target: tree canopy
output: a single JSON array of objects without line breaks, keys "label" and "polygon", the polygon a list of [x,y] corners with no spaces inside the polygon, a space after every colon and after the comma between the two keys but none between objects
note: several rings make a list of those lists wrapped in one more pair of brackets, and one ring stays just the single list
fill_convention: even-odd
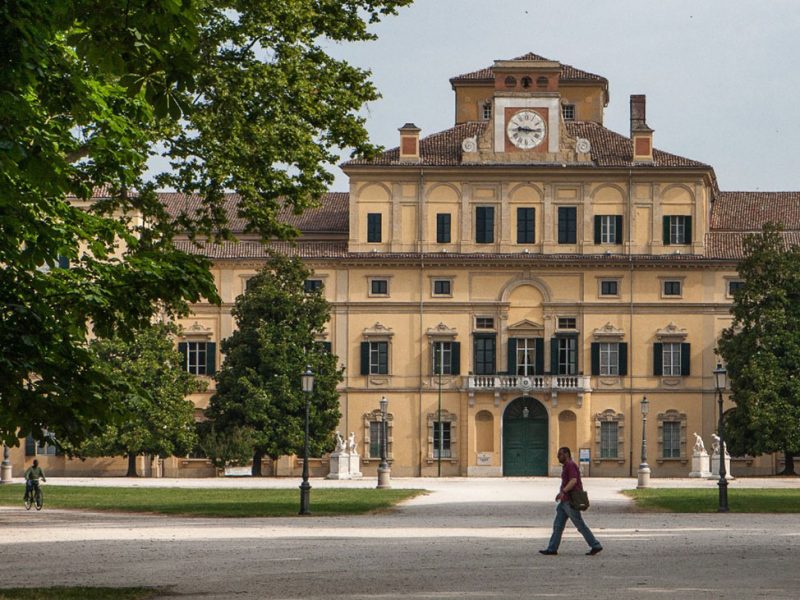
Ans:
[{"label": "tree canopy", "polygon": [[186,455],[197,442],[193,402],[186,396],[205,389],[207,384],[184,369],[182,355],[175,349],[174,336],[179,332],[174,324],[156,324],[141,331],[131,340],[116,338],[94,340],[91,345],[92,352],[97,356],[99,365],[111,380],[117,383],[116,388],[105,397],[120,417],[111,423],[99,423],[103,428],[99,435],[94,436],[77,449],[77,454],[83,456],[129,456],[129,475],[135,475],[135,457],[143,453],[157,456]]},{"label": "tree canopy", "polygon": [[800,453],[800,330],[800,247],[785,245],[779,225],[767,224],[760,234],[747,236],[744,241],[744,257],[738,267],[744,285],[734,293],[732,325],[723,332],[717,348],[727,366],[735,409],[726,414],[723,426],[726,442],[732,453],[757,455],[779,451],[786,455],[786,473],[794,473],[793,455]]},{"label": "tree canopy", "polygon": [[[0,215],[0,437],[15,445],[19,436],[50,430],[61,440],[79,442],[100,421],[111,418],[104,396],[108,382],[93,362],[86,336],[128,335],[160,312],[167,316],[186,314],[188,303],[219,300],[206,259],[176,251],[172,242],[178,230],[200,239],[230,239],[226,212],[220,207],[224,190],[240,194],[240,217],[264,237],[289,237],[296,232],[275,218],[282,202],[299,212],[315,203],[333,179],[326,169],[344,147],[361,156],[373,154],[359,109],[378,96],[367,72],[326,55],[323,44],[370,40],[369,26],[412,0],[8,0],[0,7]],[[199,209],[171,218],[153,190],[160,186],[200,197]],[[162,152],[173,169],[144,182],[148,159]],[[96,189],[103,189],[103,200],[92,200]]]},{"label": "tree canopy", "polygon": [[259,474],[261,456],[277,457],[288,454],[299,454],[303,448],[306,398],[301,386],[301,375],[309,366],[315,377],[314,391],[311,397],[309,451],[316,456],[332,449],[333,433],[340,419],[338,385],[344,377],[335,357],[318,340],[329,317],[329,305],[320,290],[304,292],[304,283],[310,273],[300,260],[274,255],[257,275],[249,280],[246,292],[238,298],[232,312],[236,320],[237,330],[221,344],[225,360],[215,377],[218,386],[205,414],[214,421],[216,432],[234,431],[243,428],[251,429],[254,436],[254,474]]}]

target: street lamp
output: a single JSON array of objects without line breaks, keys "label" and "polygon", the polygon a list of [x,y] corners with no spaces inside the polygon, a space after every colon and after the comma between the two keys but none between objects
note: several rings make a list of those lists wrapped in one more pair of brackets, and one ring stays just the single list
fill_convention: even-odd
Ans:
[{"label": "street lamp", "polygon": [[715,385],[718,398],[719,414],[718,432],[719,440],[719,472],[720,478],[718,484],[719,489],[718,512],[729,512],[727,492],[728,484],[726,467],[725,463],[726,453],[723,431],[723,391],[727,385],[727,370],[718,362],[713,372],[715,380]]},{"label": "street lamp", "polygon": [[311,487],[309,483],[308,462],[309,422],[310,401],[314,386],[314,375],[309,364],[301,377],[302,390],[305,394],[306,401],[305,408],[305,428],[302,476],[303,480],[300,486],[300,515],[311,515],[309,507],[310,503],[310,491]]},{"label": "street lamp", "polygon": [[388,399],[384,396],[379,400],[381,416],[381,436],[380,447],[381,461],[378,468],[378,472],[377,489],[387,489],[391,487],[390,482],[390,468],[387,459],[387,439],[388,435],[387,424]]},{"label": "street lamp", "polygon": [[639,466],[638,473],[637,488],[649,488],[650,476],[651,471],[647,462],[646,428],[647,418],[649,411],[649,401],[645,395],[641,401],[642,429],[641,462]]}]

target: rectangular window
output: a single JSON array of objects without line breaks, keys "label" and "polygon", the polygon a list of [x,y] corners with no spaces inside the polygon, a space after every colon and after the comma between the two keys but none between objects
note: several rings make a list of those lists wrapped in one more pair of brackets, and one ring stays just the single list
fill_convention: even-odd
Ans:
[{"label": "rectangular window", "polygon": [[382,423],[379,421],[370,421],[369,425],[370,431],[369,458],[380,458],[381,454],[381,427]]},{"label": "rectangular window", "polygon": [[438,296],[451,296],[451,280],[447,279],[438,279],[433,281],[433,295]]},{"label": "rectangular window", "polygon": [[681,446],[680,436],[681,432],[681,423],[677,421],[663,421],[662,426],[663,452],[663,458],[680,458],[681,454],[680,450]]},{"label": "rectangular window", "polygon": [[475,237],[476,243],[494,243],[494,207],[476,207],[476,224]]},{"label": "rectangular window", "polygon": [[662,361],[663,369],[662,374],[665,376],[682,376],[681,361],[681,343],[663,343],[662,348]]},{"label": "rectangular window", "polygon": [[517,208],[517,243],[521,244],[526,243],[530,244],[535,242],[535,228],[534,221],[535,209],[524,207],[522,208]]},{"label": "rectangular window", "polygon": [[186,369],[189,373],[197,375],[205,375],[207,371],[207,342],[187,342],[187,351],[186,356],[187,358]]},{"label": "rectangular window", "polygon": [[680,297],[682,294],[682,282],[679,280],[668,280],[663,282],[663,296],[668,297]]},{"label": "rectangular window", "polygon": [[475,325],[476,329],[494,329],[494,319],[490,317],[476,317],[476,323]]},{"label": "rectangular window", "polygon": [[600,423],[600,457],[608,459],[614,458],[618,458],[619,439],[618,438],[619,431],[618,422],[614,421],[604,421]]},{"label": "rectangular window", "polygon": [[388,342],[384,341],[377,342],[369,342],[369,374],[388,374]]},{"label": "rectangular window", "polygon": [[370,282],[370,294],[374,296],[384,296],[388,295],[388,279],[372,279]]},{"label": "rectangular window", "polygon": [[562,116],[565,121],[575,121],[575,104],[562,104]]},{"label": "rectangular window", "polygon": [[577,240],[577,207],[558,207],[558,244],[575,244]]},{"label": "rectangular window", "polygon": [[[452,342],[434,342],[432,346],[433,374],[448,374],[452,374]],[[442,365],[441,372],[440,369],[440,365]]]},{"label": "rectangular window", "polygon": [[680,245],[690,244],[692,239],[692,220],[691,216],[672,215],[663,217],[663,240],[664,244],[669,245],[675,244]]},{"label": "rectangular window", "polygon": [[448,213],[438,213],[436,216],[436,239],[437,243],[451,243],[451,215]]},{"label": "rectangular window", "polygon": [[433,447],[433,458],[449,458],[452,456],[451,449],[451,422],[434,421],[433,424]]},{"label": "rectangular window", "polygon": [[576,317],[559,317],[557,323],[558,329],[576,329]]},{"label": "rectangular window", "polygon": [[322,289],[323,285],[322,280],[318,279],[307,279],[304,283],[304,291],[307,293],[312,293]]},{"label": "rectangular window", "polygon": [[600,375],[609,376],[616,376],[620,374],[619,365],[619,344],[615,342],[613,343],[599,343],[600,361]]},{"label": "rectangular window", "polygon": [[618,288],[618,280],[600,280],[600,296],[611,296],[616,297],[619,295]]},{"label": "rectangular window", "polygon": [[736,293],[744,287],[744,281],[734,281],[732,280],[727,282],[727,295],[730,297],[734,297]]},{"label": "rectangular window", "polygon": [[382,240],[382,213],[369,213],[367,216],[367,243],[380,243]]},{"label": "rectangular window", "polygon": [[558,374],[565,375],[573,375],[577,374],[577,337],[558,337]]},{"label": "rectangular window", "polygon": [[495,335],[479,334],[475,334],[474,339],[474,366],[475,374],[482,375],[495,374],[496,344],[496,340]]},{"label": "rectangular window", "polygon": [[487,121],[491,118],[492,111],[492,107],[491,103],[487,101],[482,106],[482,120]]},{"label": "rectangular window", "polygon": [[516,375],[528,376],[536,374],[536,346],[534,338],[518,338],[516,341]]}]

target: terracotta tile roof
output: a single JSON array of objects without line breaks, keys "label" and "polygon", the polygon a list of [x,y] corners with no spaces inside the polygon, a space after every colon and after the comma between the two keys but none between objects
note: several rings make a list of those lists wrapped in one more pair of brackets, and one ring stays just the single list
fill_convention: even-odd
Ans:
[{"label": "terracotta tile roof", "polygon": [[186,240],[177,240],[174,245],[178,250],[195,255],[203,255],[212,259],[265,259],[268,255],[268,248],[289,256],[299,256],[303,258],[341,258],[347,256],[347,241],[324,242],[318,241],[296,243],[276,241],[265,244],[257,241],[224,242],[220,244],[204,244],[196,245]]},{"label": "terracotta tile roof", "polygon": [[[738,260],[744,257],[743,246],[743,241],[746,235],[757,232],[713,231],[706,235],[706,256],[711,259],[717,259]],[[800,245],[800,231],[783,231],[782,236],[787,246],[793,246]]]},{"label": "terracotta tile roof", "polygon": [[800,192],[720,192],[716,194],[712,207],[711,216],[711,229],[719,231],[760,231],[763,225],[768,222],[776,222],[782,224],[785,230],[800,230]]},{"label": "terracotta tile roof", "polygon": [[[649,168],[711,168],[703,163],[654,149],[654,160],[650,163],[633,162],[632,157],[633,153],[632,142],[629,138],[614,132],[595,122],[570,121],[566,123],[569,134],[575,137],[584,137],[590,141],[593,165],[577,164],[571,166],[587,168],[587,166],[604,167]],[[420,140],[420,163],[399,162],[399,148],[394,148],[383,153],[372,161],[362,160],[347,161],[343,166],[391,166],[417,164],[424,166],[450,166],[461,165],[462,151],[461,146],[464,138],[482,135],[488,121],[463,123],[447,130],[430,135]],[[543,163],[535,166],[551,166]]]},{"label": "terracotta tile roof", "polygon": [[[347,233],[349,229],[349,193],[333,192],[324,195],[321,200],[321,206],[306,210],[302,215],[295,215],[287,206],[279,212],[278,221],[292,225],[304,233]],[[159,196],[170,214],[175,217],[183,212],[190,215],[195,213],[201,205],[201,197],[197,195],[189,195],[176,193],[162,192]],[[229,221],[231,231],[235,234],[244,233],[246,221],[237,214],[237,207],[239,200],[238,194],[227,193],[223,200],[223,208]]]},{"label": "terracotta tile roof", "polygon": [[[578,69],[570,65],[562,64],[560,81],[591,81],[608,83],[607,79],[601,76]],[[450,79],[451,84],[455,82],[482,81],[490,82],[494,80],[494,72],[492,66],[475,71],[459,75]],[[510,60],[517,61],[542,61],[555,62],[536,54],[532,53],[528,53]]]}]

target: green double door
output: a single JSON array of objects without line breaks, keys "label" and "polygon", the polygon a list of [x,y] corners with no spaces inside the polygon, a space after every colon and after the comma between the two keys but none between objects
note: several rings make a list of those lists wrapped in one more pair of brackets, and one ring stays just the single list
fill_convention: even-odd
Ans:
[{"label": "green double door", "polygon": [[525,397],[514,400],[508,407],[503,418],[503,476],[546,476],[548,472],[548,419],[546,410],[542,404],[533,398]]}]

